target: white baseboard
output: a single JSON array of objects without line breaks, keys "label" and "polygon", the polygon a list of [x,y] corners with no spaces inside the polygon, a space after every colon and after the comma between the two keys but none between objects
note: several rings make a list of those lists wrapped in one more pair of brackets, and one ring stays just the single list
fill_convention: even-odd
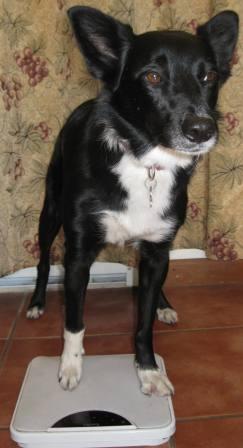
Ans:
[{"label": "white baseboard", "polygon": [[[91,268],[90,277],[89,288],[99,288],[122,287],[126,286],[129,287],[136,285],[138,277],[136,269],[119,263],[95,262]],[[19,291],[28,290],[33,290],[35,284],[37,271],[35,266],[30,268],[23,269],[0,279],[0,291],[3,292],[11,290]],[[198,249],[177,249],[170,252],[170,260],[187,259],[195,259],[206,258],[205,252]],[[48,285],[48,288],[60,288],[63,282],[64,270],[61,265],[54,265],[56,266],[51,266]]]},{"label": "white baseboard", "polygon": [[206,258],[206,254],[204,250],[198,249],[175,249],[171,251],[170,252],[170,258],[171,260],[188,259],[204,259]]}]

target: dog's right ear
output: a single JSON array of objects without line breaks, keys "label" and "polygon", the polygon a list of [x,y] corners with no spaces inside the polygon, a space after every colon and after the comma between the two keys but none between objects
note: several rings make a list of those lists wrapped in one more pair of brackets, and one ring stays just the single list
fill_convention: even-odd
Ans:
[{"label": "dog's right ear", "polygon": [[96,78],[101,80],[115,90],[119,83],[124,66],[127,54],[134,36],[131,27],[120,22],[94,8],[82,6],[74,6],[69,9],[68,13],[74,32],[76,38],[80,48],[85,58],[90,73]]}]

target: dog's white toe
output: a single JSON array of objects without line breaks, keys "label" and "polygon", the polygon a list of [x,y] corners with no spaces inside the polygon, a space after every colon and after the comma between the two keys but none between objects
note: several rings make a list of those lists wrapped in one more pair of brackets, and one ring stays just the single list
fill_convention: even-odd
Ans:
[{"label": "dog's white toe", "polygon": [[170,395],[174,393],[174,388],[172,384],[166,375],[158,369],[145,369],[137,368],[138,376],[140,380],[141,384],[141,389],[144,394],[149,395],[153,394],[162,396],[166,396]]},{"label": "dog's white toe", "polygon": [[26,315],[27,318],[30,319],[37,319],[44,314],[44,309],[42,308],[37,307],[39,306],[35,306],[27,310]]},{"label": "dog's white toe", "polygon": [[158,320],[163,322],[167,324],[174,324],[178,322],[178,315],[176,311],[170,308],[163,308],[165,309],[158,308],[157,311]]},{"label": "dog's white toe", "polygon": [[82,358],[81,356],[77,356],[77,357],[71,360],[64,357],[61,358],[61,363],[60,365],[58,377],[59,377],[59,382],[62,388],[66,390],[72,390],[76,388],[81,379],[82,371]]}]

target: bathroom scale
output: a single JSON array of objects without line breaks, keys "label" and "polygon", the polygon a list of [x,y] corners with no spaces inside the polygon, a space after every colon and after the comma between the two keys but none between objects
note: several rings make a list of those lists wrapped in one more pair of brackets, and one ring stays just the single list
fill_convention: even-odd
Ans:
[{"label": "bathroom scale", "polygon": [[[141,392],[134,361],[134,355],[83,356],[83,372],[81,381],[77,388],[71,391],[64,391],[60,386],[57,379],[60,357],[38,357],[33,359],[28,367],[12,419],[10,427],[11,438],[20,446],[27,448],[57,448],[108,447],[148,445],[159,445],[167,442],[175,431],[175,419],[171,397],[149,396],[145,395]],[[162,358],[156,354],[156,360],[161,370],[165,372],[165,368]]]}]

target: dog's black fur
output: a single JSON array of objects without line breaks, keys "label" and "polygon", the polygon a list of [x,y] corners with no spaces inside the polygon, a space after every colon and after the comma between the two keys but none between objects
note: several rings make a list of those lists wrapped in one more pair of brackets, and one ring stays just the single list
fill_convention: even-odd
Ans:
[{"label": "dog's black fur", "polygon": [[[166,221],[168,228],[164,235],[146,238],[136,230],[136,219],[130,224],[134,231],[128,239],[136,242],[140,251],[139,282],[138,294],[139,300],[138,324],[135,341],[136,361],[140,369],[152,371],[157,368],[152,345],[152,328],[156,310],[171,310],[170,305],[161,289],[167,275],[169,249],[178,229],[184,222],[187,204],[187,186],[200,155],[208,151],[216,143],[218,133],[216,105],[219,87],[230,77],[230,64],[238,33],[238,16],[232,11],[222,12],[205,24],[199,27],[195,36],[181,31],[158,31],[135,35],[130,27],[92,8],[76,6],[68,11],[74,32],[91,74],[103,82],[103,87],[97,99],[88,101],[77,108],[68,119],[58,137],[48,171],[46,185],[46,194],[39,227],[40,261],[38,267],[37,285],[28,309],[28,317],[38,317],[44,311],[46,286],[48,280],[50,247],[62,224],[65,235],[65,270],[66,330],[74,335],[84,329],[83,316],[84,299],[89,277],[89,269],[99,252],[110,240],[103,216],[115,213],[116,218],[127,213],[129,201],[133,194],[122,180],[126,173],[122,168],[122,163],[131,161],[135,174],[139,169],[144,176],[141,189],[147,181],[148,188],[154,183],[153,175],[160,183],[167,170],[172,177],[166,205],[160,212],[161,225]],[[153,199],[157,186],[153,192],[145,190],[141,205],[147,202],[146,216],[153,212]],[[161,392],[154,383],[147,392]],[[157,147],[151,162],[148,154]],[[118,221],[117,235],[122,230]]]}]

